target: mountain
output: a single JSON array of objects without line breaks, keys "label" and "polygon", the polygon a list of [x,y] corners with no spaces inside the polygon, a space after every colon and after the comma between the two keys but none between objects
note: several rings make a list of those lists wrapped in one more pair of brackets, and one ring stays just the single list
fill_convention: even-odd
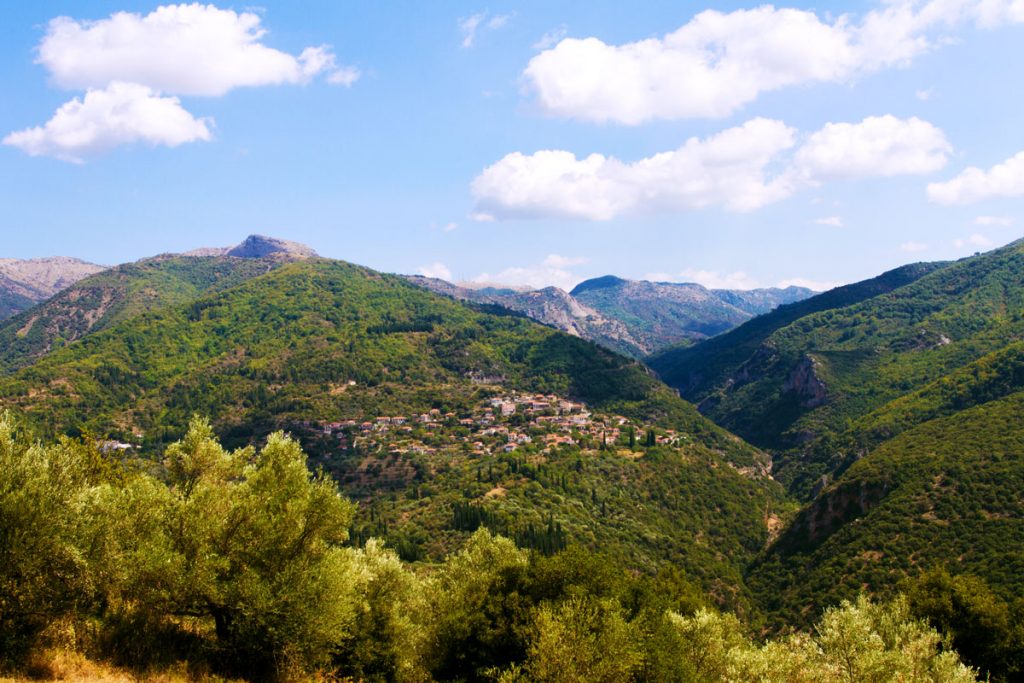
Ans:
[{"label": "mountain", "polygon": [[[1024,331],[1024,285],[1024,242],[1017,242],[1001,249],[937,267],[914,281],[858,303],[806,315],[770,333],[736,371],[701,402],[705,413],[758,445],[790,449],[821,436],[838,432],[849,422],[1020,338]],[[680,387],[679,375],[662,374],[667,380]]]},{"label": "mountain", "polygon": [[539,290],[519,291],[494,287],[470,288],[423,276],[406,276],[409,281],[431,290],[460,300],[499,305],[634,358],[642,358],[665,347],[718,333],[779,305],[805,298],[814,293],[804,288],[741,290],[709,290],[697,284],[655,283],[631,281],[613,276],[606,276],[582,282],[569,293],[553,286]]},{"label": "mountain", "polygon": [[214,248],[201,248],[185,252],[184,256],[226,256],[239,258],[256,259],[276,258],[286,260],[291,260],[317,257],[316,251],[301,243],[260,235],[251,235],[234,247]]},{"label": "mountain", "polygon": [[648,363],[666,383],[679,389],[683,397],[699,405],[717,420],[730,421],[735,429],[753,439],[774,445],[778,437],[776,425],[766,416],[757,413],[746,421],[740,411],[727,415],[718,411],[723,396],[754,381],[762,381],[770,386],[773,380],[780,394],[785,379],[795,368],[781,368],[781,373],[771,376],[756,374],[765,359],[774,357],[777,345],[773,337],[789,326],[816,314],[851,306],[909,284],[948,264],[942,263],[918,263],[897,268],[865,281],[843,286],[798,302],[780,306],[771,312],[761,315],[723,334],[694,345],[687,345],[664,350],[648,359]]},{"label": "mountain", "polygon": [[[423,411],[438,402],[458,405],[498,382],[523,390],[550,391],[584,400],[595,407],[682,425],[712,435],[723,450],[744,450],[732,436],[714,427],[638,363],[520,317],[478,311],[410,285],[402,279],[338,261],[309,259],[284,264],[256,277],[240,278],[235,286],[140,312],[42,356],[32,365],[0,380],[0,401],[46,417],[49,430],[63,430],[75,425],[128,438],[136,430],[181,428],[194,411],[206,413],[226,424],[272,426],[297,416],[338,419],[355,414],[369,418],[385,410]],[[207,260],[215,271],[220,260]],[[181,257],[194,263],[200,257]]]},{"label": "mountain", "polygon": [[233,286],[246,279],[266,272],[279,263],[264,260],[221,257],[192,257],[168,255],[114,267],[83,279],[50,299],[0,324],[0,372],[10,372],[30,364],[55,349],[60,348],[91,333],[105,329],[145,312],[190,301],[200,294]]},{"label": "mountain", "polygon": [[748,291],[730,290],[710,290],[699,284],[633,281],[609,275],[581,282],[570,293],[575,299],[608,317],[622,322],[647,355],[670,346],[713,336],[729,330],[754,316],[781,304],[798,300],[814,294],[811,290],[793,287],[782,289],[764,289]]},{"label": "mountain", "polygon": [[773,474],[805,503],[772,544],[746,570],[746,582],[773,625],[809,623],[823,606],[867,590],[881,597],[894,593],[904,579],[936,566],[983,579],[1001,598],[1012,601],[1024,593],[1024,461],[1024,423],[1019,419],[1024,403],[1024,241],[952,263],[916,264],[779,309],[693,348],[671,350],[650,361],[653,367],[722,424],[774,453]]},{"label": "mountain", "polygon": [[405,277],[413,284],[459,300],[500,306],[522,314],[534,320],[632,357],[642,357],[644,350],[621,321],[606,317],[597,311],[585,305],[560,288],[549,287],[538,290],[519,291],[495,287],[473,288],[459,286],[439,279],[414,275]]},{"label": "mountain", "polygon": [[0,373],[9,372],[30,364],[50,351],[145,312],[191,301],[199,295],[229,288],[287,262],[314,257],[315,251],[299,243],[254,235],[232,248],[197,249],[183,254],[165,254],[112,268],[84,278],[43,303],[6,321],[0,321]]},{"label": "mountain", "polygon": [[1024,406],[1024,384],[1017,383],[1018,390],[1004,397],[924,421],[859,454],[850,467],[801,510],[776,543],[747,571],[747,583],[776,623],[806,623],[815,613],[812,607],[852,598],[865,589],[879,595],[893,594],[903,580],[939,565],[954,574],[965,574],[981,578],[1005,601],[1017,600],[1024,592],[1024,477],[1024,430],[1020,419]]},{"label": "mountain", "polygon": [[86,276],[102,271],[103,267],[80,260],[67,257],[51,257],[27,260],[7,259],[0,259],[0,320],[7,318],[29,308],[33,305],[50,297]]},{"label": "mountain", "polygon": [[[339,261],[311,258],[282,264],[229,286],[205,290],[115,321],[39,358],[34,364],[0,378],[0,409],[14,409],[41,435],[86,432],[155,455],[181,434],[193,414],[208,415],[230,445],[258,442],[279,427],[300,435],[318,465],[335,474],[344,492],[361,502],[354,533],[384,536],[407,556],[437,558],[458,547],[474,527],[487,523],[534,548],[572,541],[617,552],[634,567],[652,570],[670,560],[683,566],[725,604],[749,606],[751,599],[743,588],[742,569],[767,542],[771,528],[788,508],[780,487],[766,475],[766,456],[710,423],[636,361],[499,308],[463,304],[412,285],[403,279]],[[229,264],[262,262],[220,257],[175,257],[131,266],[162,274],[166,268],[217,268]],[[496,418],[507,433],[494,435],[496,407],[521,400],[520,409]],[[572,414],[557,418],[564,402]]]}]

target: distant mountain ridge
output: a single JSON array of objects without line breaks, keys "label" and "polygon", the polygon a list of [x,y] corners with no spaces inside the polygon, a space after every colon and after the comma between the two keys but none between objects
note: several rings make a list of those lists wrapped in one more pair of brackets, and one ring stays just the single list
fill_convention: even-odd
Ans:
[{"label": "distant mountain ridge", "polygon": [[689,343],[730,329],[754,316],[771,310],[780,305],[801,300],[815,294],[812,290],[796,287],[749,290],[710,290],[696,283],[659,283],[629,280],[611,275],[585,280],[569,292],[553,287],[523,292],[492,287],[477,289],[453,284],[442,280],[413,275],[406,278],[415,284],[460,300],[502,306],[567,332],[636,358],[642,358],[679,343]]},{"label": "distant mountain ridge", "polygon": [[71,257],[59,256],[24,260],[4,258],[0,260],[0,320],[12,316],[53,295],[89,275],[102,271],[104,267]]},{"label": "distant mountain ridge", "polygon": [[[191,300],[200,295],[228,288],[286,263],[315,257],[317,253],[306,245],[254,234],[234,247],[197,249],[183,254],[164,254],[92,273],[37,303],[33,301],[20,313],[0,323],[0,373],[13,371],[30,364],[53,350],[140,314]],[[64,282],[50,275],[49,280],[39,277],[43,282],[52,281],[55,288]]]}]

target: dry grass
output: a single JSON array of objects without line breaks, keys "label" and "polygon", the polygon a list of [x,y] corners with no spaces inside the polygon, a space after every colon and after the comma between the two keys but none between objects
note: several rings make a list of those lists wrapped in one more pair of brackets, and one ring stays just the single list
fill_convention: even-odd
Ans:
[{"label": "dry grass", "polygon": [[227,679],[193,671],[184,664],[174,665],[157,670],[142,672],[125,669],[103,662],[91,660],[81,654],[59,649],[49,649],[34,655],[26,665],[20,674],[11,676],[0,676],[0,683],[39,681],[64,681],[70,683],[183,683],[196,681],[204,683],[228,683]]}]

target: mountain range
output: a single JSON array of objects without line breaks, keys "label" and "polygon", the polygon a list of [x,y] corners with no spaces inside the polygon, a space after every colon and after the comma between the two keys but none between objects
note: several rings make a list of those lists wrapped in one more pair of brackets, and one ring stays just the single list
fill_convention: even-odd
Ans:
[{"label": "mountain range", "polygon": [[435,292],[461,300],[502,306],[615,351],[640,359],[674,345],[691,343],[724,332],[757,315],[768,312],[780,305],[799,301],[813,295],[813,290],[797,287],[744,290],[709,289],[695,283],[679,283],[636,281],[609,275],[580,282],[570,293],[556,287],[524,291],[492,286],[478,287],[461,286],[438,279],[421,276],[406,276],[411,282]]},{"label": "mountain range", "polygon": [[[40,435],[89,434],[152,456],[181,435],[192,414],[206,414],[228,445],[248,445],[281,427],[299,433],[315,458],[360,505],[357,534],[384,536],[409,559],[437,558],[457,547],[474,525],[492,524],[527,543],[576,543],[611,549],[633,568],[651,572],[664,561],[684,567],[714,598],[772,629],[809,624],[825,606],[867,590],[885,597],[904,580],[935,565],[980,578],[1008,602],[1024,593],[1024,272],[1024,241],[954,262],[915,263],[816,296],[796,289],[743,293],[603,277],[563,290],[468,289],[438,280],[384,274],[269,238],[253,237],[238,247],[155,257],[90,275],[0,326],[0,407],[17,411]],[[523,440],[497,449],[486,413],[515,395],[535,395],[579,403],[602,425],[619,425],[612,441],[550,426],[558,416],[505,416]],[[380,424],[396,424],[397,440],[358,446]],[[669,345],[638,362],[656,344]]]}]

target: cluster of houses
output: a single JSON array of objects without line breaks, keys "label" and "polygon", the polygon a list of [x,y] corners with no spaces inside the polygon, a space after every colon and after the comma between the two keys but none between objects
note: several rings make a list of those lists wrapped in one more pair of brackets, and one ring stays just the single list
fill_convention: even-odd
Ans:
[{"label": "cluster of houses", "polygon": [[[635,440],[646,427],[621,416],[594,415],[584,404],[553,395],[514,392],[493,397],[463,415],[434,409],[418,415],[379,416],[371,420],[346,420],[324,423],[305,421],[298,425],[309,434],[331,439],[340,451],[387,452],[393,454],[432,454],[455,447],[479,455],[510,453],[523,448],[546,453],[563,446],[620,446],[629,443],[631,432]],[[687,438],[672,430],[660,430],[655,441],[661,445],[677,445]]]}]

